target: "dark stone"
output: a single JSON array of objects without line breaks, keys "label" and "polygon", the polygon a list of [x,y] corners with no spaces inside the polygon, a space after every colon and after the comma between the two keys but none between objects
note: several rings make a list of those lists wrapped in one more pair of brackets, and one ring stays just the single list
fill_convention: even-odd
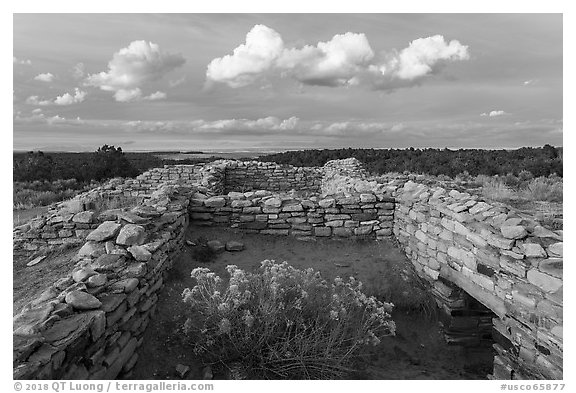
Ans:
[{"label": "dark stone", "polygon": [[489,277],[490,277],[494,276],[495,272],[493,269],[483,264],[479,263],[477,263],[477,269],[478,273],[485,275]]}]

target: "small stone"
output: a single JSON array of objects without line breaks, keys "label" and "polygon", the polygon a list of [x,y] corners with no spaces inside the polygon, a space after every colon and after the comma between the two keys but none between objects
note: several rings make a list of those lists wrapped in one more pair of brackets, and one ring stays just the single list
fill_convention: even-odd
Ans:
[{"label": "small stone", "polygon": [[527,274],[527,278],[530,283],[540,288],[546,292],[554,292],[561,288],[564,282],[560,279],[541,272],[534,269],[530,269]]},{"label": "small stone", "polygon": [[120,231],[116,239],[116,243],[120,245],[139,245],[144,242],[145,234],[145,230],[142,226],[134,224],[126,224]]},{"label": "small stone", "polygon": [[94,213],[93,211],[85,211],[77,213],[73,216],[72,221],[78,223],[88,223],[86,224],[92,223],[93,219]]},{"label": "small stone", "polygon": [[524,226],[514,225],[516,226],[502,226],[501,229],[502,236],[508,239],[519,239],[523,238],[527,236],[527,233],[526,228],[522,227]]},{"label": "small stone", "polygon": [[186,365],[181,364],[177,364],[176,367],[176,372],[179,377],[183,379],[183,377],[184,379],[190,370],[190,367]]},{"label": "small stone", "polygon": [[221,241],[217,240],[212,240],[207,242],[207,246],[212,250],[215,252],[220,252],[224,251],[225,247],[225,246]]},{"label": "small stone", "polygon": [[281,207],[282,203],[282,202],[280,199],[276,198],[270,198],[265,201],[264,200],[264,205],[268,207],[274,207],[276,208]]},{"label": "small stone", "polygon": [[138,215],[134,213],[130,212],[121,212],[117,214],[117,218],[121,219],[129,223],[134,224],[146,224],[150,222],[150,219],[141,217]]},{"label": "small stone", "polygon": [[542,247],[541,245],[534,243],[526,243],[522,245],[522,249],[526,257],[546,257],[547,255],[545,251]]},{"label": "small stone", "polygon": [[300,212],[304,210],[302,204],[298,203],[296,204],[290,204],[283,207],[282,210],[284,212]]},{"label": "small stone", "polygon": [[70,305],[77,309],[84,310],[96,309],[101,306],[101,302],[95,297],[85,292],[81,291],[73,291],[68,293],[65,298],[65,302]]},{"label": "small stone", "polygon": [[563,242],[559,242],[557,243],[551,244],[548,248],[548,254],[552,255],[550,256],[563,257]]},{"label": "small stone", "polygon": [[360,194],[360,201],[363,203],[369,203],[376,202],[377,200],[376,196],[373,194]]},{"label": "small stone", "polygon": [[39,263],[45,259],[46,257],[44,254],[43,256],[39,256],[35,258],[26,264],[27,267],[30,267],[35,265]]},{"label": "small stone", "polygon": [[98,273],[91,268],[84,268],[75,271],[72,273],[72,277],[75,282],[82,282],[88,278],[92,276],[97,274]]},{"label": "small stone", "polygon": [[143,262],[147,261],[151,259],[152,255],[144,246],[134,245],[132,246],[131,246],[127,249],[130,254],[138,261],[143,261]]},{"label": "small stone", "polygon": [[240,242],[236,241],[231,241],[227,242],[225,247],[227,251],[232,251],[230,252],[237,251],[242,251],[244,248],[244,244]]},{"label": "small stone", "polygon": [[88,241],[81,247],[77,254],[79,258],[86,257],[92,257],[96,258],[106,253],[105,247],[103,243],[92,241]]},{"label": "small stone", "polygon": [[204,202],[205,206],[210,207],[216,207],[216,208],[220,207],[224,207],[226,203],[226,200],[222,197],[213,197],[206,199]]},{"label": "small stone", "polygon": [[116,236],[121,227],[121,225],[113,221],[106,221],[98,226],[98,228],[93,231],[87,236],[86,240],[99,242],[107,240]]},{"label": "small stone", "polygon": [[87,281],[87,285],[90,287],[98,287],[103,285],[107,283],[107,275],[105,274],[95,274],[97,275],[90,276]]}]

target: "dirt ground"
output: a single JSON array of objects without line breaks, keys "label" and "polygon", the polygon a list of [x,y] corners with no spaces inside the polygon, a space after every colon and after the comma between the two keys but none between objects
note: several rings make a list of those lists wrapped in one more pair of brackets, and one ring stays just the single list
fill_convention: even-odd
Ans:
[{"label": "dirt ground", "polygon": [[42,292],[59,279],[63,277],[72,270],[74,264],[71,260],[79,250],[79,246],[47,256],[44,260],[34,266],[28,267],[26,265],[33,257],[13,256],[13,315],[17,314],[27,302],[38,296]]},{"label": "dirt ground", "polygon": [[[202,379],[203,365],[194,355],[179,330],[186,319],[181,294],[184,289],[195,285],[190,273],[193,268],[200,266],[208,267],[222,277],[226,277],[225,266],[234,264],[245,270],[257,270],[264,259],[273,259],[278,262],[285,261],[298,268],[314,267],[326,278],[354,276],[365,283],[382,272],[386,263],[409,263],[401,251],[390,242],[319,239],[315,242],[302,242],[290,237],[279,237],[244,234],[229,228],[190,227],[187,236],[191,241],[202,235],[209,240],[217,239],[221,241],[236,240],[245,243],[246,249],[240,252],[223,252],[215,261],[208,263],[199,263],[192,258],[192,247],[186,246],[169,273],[165,287],[160,296],[156,313],[145,333],[144,344],[139,351],[139,358],[131,378],[138,379],[178,379],[175,369],[179,363],[191,367],[186,379]],[[446,344],[437,321],[417,315],[394,312],[393,317],[397,325],[396,337],[388,337],[355,363],[356,372],[349,378],[356,379],[484,379],[491,370],[491,351],[479,351]],[[225,379],[225,373],[221,370],[214,369],[214,379]]]}]

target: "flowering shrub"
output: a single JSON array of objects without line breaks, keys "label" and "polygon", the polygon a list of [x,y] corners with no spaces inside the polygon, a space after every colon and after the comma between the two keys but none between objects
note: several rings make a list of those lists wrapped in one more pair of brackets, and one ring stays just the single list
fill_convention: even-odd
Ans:
[{"label": "flowering shrub", "polygon": [[192,273],[198,284],[183,291],[183,300],[191,306],[191,313],[184,326],[184,332],[189,336],[195,352],[209,362],[222,362],[226,365],[240,362],[253,377],[299,379],[337,378],[345,375],[350,361],[365,345],[377,345],[382,337],[395,334],[395,325],[389,314],[393,306],[367,296],[361,290],[363,285],[351,277],[347,282],[338,277],[330,284],[321,278],[320,274],[312,269],[298,270],[285,263],[279,264],[269,260],[264,260],[258,273],[247,273],[233,265],[226,267],[230,277],[227,282],[206,268],[195,268]]}]

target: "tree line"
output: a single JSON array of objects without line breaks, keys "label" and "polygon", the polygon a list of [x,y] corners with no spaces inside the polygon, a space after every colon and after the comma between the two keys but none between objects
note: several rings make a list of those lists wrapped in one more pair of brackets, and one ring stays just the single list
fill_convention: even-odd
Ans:
[{"label": "tree line", "polygon": [[563,177],[562,148],[546,145],[538,148],[526,147],[513,150],[451,149],[435,149],[431,148],[421,149],[410,148],[406,149],[333,149],[290,151],[260,157],[260,161],[269,161],[296,166],[321,166],[330,160],[354,157],[361,161],[370,172],[380,174],[391,172],[405,172],[435,175],[446,175],[452,177],[465,172],[473,176],[482,175],[494,176],[512,174],[516,176],[523,171],[527,171],[536,177],[554,174]]}]

